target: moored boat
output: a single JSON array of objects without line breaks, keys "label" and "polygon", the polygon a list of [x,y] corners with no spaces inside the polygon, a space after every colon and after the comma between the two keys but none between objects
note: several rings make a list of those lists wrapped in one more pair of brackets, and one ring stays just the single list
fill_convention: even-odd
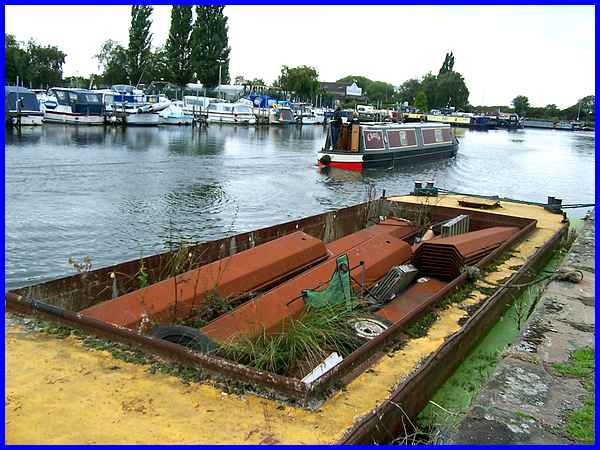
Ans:
[{"label": "moored boat", "polygon": [[160,122],[161,125],[191,125],[193,121],[193,115],[186,113],[184,109],[184,105],[183,101],[175,101],[170,103],[168,107],[159,112]]},{"label": "moored boat", "polygon": [[158,113],[169,105],[165,102],[159,102],[157,97],[155,103],[149,103],[146,96],[143,91],[132,86],[128,85],[113,85],[111,88],[114,93],[111,102],[111,110],[113,115],[127,124],[133,126],[157,126],[161,122]]},{"label": "moored boat", "polygon": [[400,164],[436,158],[447,158],[455,156],[457,152],[458,142],[454,135],[450,125],[434,123],[409,123],[405,124],[383,123],[362,124],[354,123],[344,123],[341,127],[336,145],[332,149],[332,127],[329,128],[324,148],[317,155],[317,165],[352,170],[360,170],[377,167],[391,167]]},{"label": "moored boat", "polygon": [[243,124],[248,125],[256,123],[256,118],[253,112],[252,107],[244,103],[226,103],[221,102],[217,103],[210,103],[207,108],[206,113],[208,123],[239,124]]},{"label": "moored boat", "polygon": [[71,124],[100,125],[104,124],[104,106],[101,99],[101,96],[93,91],[82,89],[54,87],[48,90],[45,100],[42,105],[44,113],[44,122]]},{"label": "moored boat", "polygon": [[22,126],[33,126],[42,124],[43,114],[38,99],[33,91],[24,87],[10,86],[5,86],[5,117],[8,125],[14,125],[18,123]]},{"label": "moored boat", "polygon": [[297,123],[292,109],[288,106],[278,104],[273,104],[271,108],[268,111],[270,124],[288,124]]}]

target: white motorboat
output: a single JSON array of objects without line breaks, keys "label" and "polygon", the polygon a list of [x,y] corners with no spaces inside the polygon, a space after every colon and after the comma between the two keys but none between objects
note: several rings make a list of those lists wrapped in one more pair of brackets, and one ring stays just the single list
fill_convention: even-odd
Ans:
[{"label": "white motorboat", "polygon": [[168,107],[164,109],[159,113],[160,121],[160,125],[191,125],[193,121],[193,115],[186,113],[184,109],[184,105],[183,101],[175,101],[170,103]]},{"label": "white motorboat", "polygon": [[127,125],[138,126],[157,126],[160,122],[160,118],[158,112],[167,107],[168,104],[163,105],[157,100],[153,103],[149,103],[146,98],[143,91],[129,85],[114,85],[110,88],[113,92],[111,100],[109,94],[105,94],[105,103],[107,110],[111,111],[114,116],[125,121]]},{"label": "white motorboat", "polygon": [[42,109],[44,113],[44,122],[71,124],[102,125],[104,122],[104,106],[100,95],[90,90],[70,88],[62,88],[56,87],[48,90],[45,101],[42,104]]},{"label": "white motorboat", "polygon": [[252,124],[256,124],[256,118],[251,107],[244,103],[209,103],[207,110],[207,123]]},{"label": "white motorboat", "polygon": [[297,124],[308,125],[323,124],[325,120],[324,113],[322,110],[318,110],[314,109],[309,105],[303,104],[298,104],[294,112],[296,119]]}]

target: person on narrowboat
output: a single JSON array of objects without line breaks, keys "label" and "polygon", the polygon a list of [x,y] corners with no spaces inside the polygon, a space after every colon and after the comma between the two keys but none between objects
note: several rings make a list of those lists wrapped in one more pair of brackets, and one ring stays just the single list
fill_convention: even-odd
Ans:
[{"label": "person on narrowboat", "polygon": [[333,115],[333,119],[331,123],[331,138],[332,150],[334,150],[338,140],[339,134],[342,124],[341,106],[337,105]]}]

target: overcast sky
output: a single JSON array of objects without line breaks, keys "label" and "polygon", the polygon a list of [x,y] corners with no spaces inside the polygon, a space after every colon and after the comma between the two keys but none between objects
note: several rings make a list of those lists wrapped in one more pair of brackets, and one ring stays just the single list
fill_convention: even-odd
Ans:
[{"label": "overcast sky", "polygon": [[[508,105],[516,95],[527,95],[534,107],[554,103],[562,108],[572,105],[580,98],[594,93],[595,65],[595,6],[455,6],[451,7],[425,6],[227,6],[224,11],[229,18],[230,74],[272,82],[278,76],[281,66],[311,65],[317,68],[321,81],[334,81],[349,74],[360,75],[398,85],[409,78],[420,77],[430,70],[437,74],[447,51],[454,51],[455,69],[462,74],[470,91],[469,102],[474,105]],[[127,44],[130,6],[5,6],[5,30],[23,41],[33,38],[41,43],[56,45],[67,54],[63,75],[88,75],[99,70],[94,56],[108,38]],[[153,46],[163,45],[168,34],[171,6],[156,6],[152,18]]]}]

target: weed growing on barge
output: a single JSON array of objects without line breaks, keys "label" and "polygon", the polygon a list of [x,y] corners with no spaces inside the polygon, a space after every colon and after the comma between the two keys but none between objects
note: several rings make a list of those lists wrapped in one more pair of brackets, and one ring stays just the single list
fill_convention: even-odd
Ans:
[{"label": "weed growing on barge", "polygon": [[265,330],[257,336],[247,337],[241,337],[223,346],[221,350],[225,357],[242,364],[259,369],[283,375],[299,372],[303,374],[311,370],[319,364],[332,352],[336,352],[345,357],[364,343],[354,332],[350,325],[351,320],[357,318],[359,314],[343,305],[332,305],[321,308],[307,308],[298,319],[290,319],[283,325],[282,330],[269,333]]}]

